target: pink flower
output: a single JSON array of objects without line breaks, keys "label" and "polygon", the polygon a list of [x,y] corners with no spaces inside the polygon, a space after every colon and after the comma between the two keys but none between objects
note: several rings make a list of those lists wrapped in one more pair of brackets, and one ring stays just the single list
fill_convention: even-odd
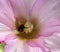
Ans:
[{"label": "pink flower", "polygon": [[4,41],[6,42],[6,46],[5,47],[4,52],[21,52],[26,51],[24,52],[29,52],[28,48],[29,50],[28,46],[30,46],[34,48],[34,47],[38,47],[41,48],[42,52],[46,52],[50,51],[49,48],[50,50],[49,46],[46,46],[47,42],[45,41],[46,37],[49,37],[53,35],[54,33],[59,32],[60,32],[59,29],[60,31],[60,17],[59,19],[60,13],[60,7],[59,9],[60,5],[59,7],[60,1],[58,0],[59,1],[53,0],[0,0],[0,27],[1,25],[0,29],[1,27],[0,32],[0,41]]}]

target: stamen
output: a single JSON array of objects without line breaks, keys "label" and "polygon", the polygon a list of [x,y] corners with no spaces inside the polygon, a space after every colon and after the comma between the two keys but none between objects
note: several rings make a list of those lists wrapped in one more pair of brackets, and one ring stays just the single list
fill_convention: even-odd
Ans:
[{"label": "stamen", "polygon": [[27,21],[24,26],[25,26],[24,32],[27,34],[32,32],[33,28],[33,24]]}]

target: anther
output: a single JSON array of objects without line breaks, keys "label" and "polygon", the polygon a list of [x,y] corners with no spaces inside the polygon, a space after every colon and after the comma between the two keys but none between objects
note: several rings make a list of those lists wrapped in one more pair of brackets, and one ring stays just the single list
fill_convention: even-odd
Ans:
[{"label": "anther", "polygon": [[25,26],[24,32],[27,34],[32,32],[33,28],[33,24],[29,22],[26,22],[24,26]]}]

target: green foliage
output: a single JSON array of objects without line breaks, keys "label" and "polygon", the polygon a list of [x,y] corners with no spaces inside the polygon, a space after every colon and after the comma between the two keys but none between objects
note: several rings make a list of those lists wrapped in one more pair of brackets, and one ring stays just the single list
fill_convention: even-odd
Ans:
[{"label": "green foliage", "polygon": [[4,50],[5,44],[0,44],[0,52],[4,52]]}]

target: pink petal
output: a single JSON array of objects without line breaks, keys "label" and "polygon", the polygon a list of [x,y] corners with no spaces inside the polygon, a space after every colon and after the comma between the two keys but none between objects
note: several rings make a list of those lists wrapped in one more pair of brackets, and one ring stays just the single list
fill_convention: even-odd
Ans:
[{"label": "pink petal", "polygon": [[[7,41],[7,39],[11,39],[15,36],[13,36],[13,33],[12,33],[10,31],[8,32],[3,32],[5,33],[1,32],[0,33],[0,41],[4,41],[2,40]],[[11,38],[8,38],[9,37]]]},{"label": "pink petal", "polygon": [[46,38],[45,37],[46,46],[53,50],[54,49],[59,49],[60,51],[60,39],[59,41],[60,37],[60,33],[56,33],[51,36]]},{"label": "pink petal", "polygon": [[35,17],[37,17],[39,13],[40,9],[45,3],[45,1],[40,0],[36,0],[32,7],[31,11],[30,12],[30,16]]},{"label": "pink petal", "polygon": [[24,18],[26,14],[26,9],[27,11],[26,6],[25,0],[9,0],[11,6],[13,10],[15,18],[21,17],[23,14]]},{"label": "pink petal", "polygon": [[[56,1],[52,1],[48,0],[50,1],[45,0],[45,4],[44,1],[40,0],[38,0],[37,0],[35,4],[33,6],[32,11],[30,11],[31,13],[30,12],[31,15],[29,16],[32,16],[31,19],[35,18],[36,20],[34,21],[38,21],[37,26],[39,26],[41,30],[39,33],[39,35],[45,36],[49,36],[56,32],[59,32],[60,28],[60,20],[59,15],[60,17],[60,12],[58,11],[60,11],[59,7],[60,8],[59,4],[59,0],[58,1],[54,0]],[[41,1],[42,4],[39,3],[39,1]],[[41,4],[41,8],[40,6]],[[36,8],[37,8],[37,9],[36,10]],[[35,16],[34,17],[34,15],[35,15]]]},{"label": "pink petal", "polygon": [[46,49],[44,40],[39,38],[40,39],[36,39],[27,41],[27,44],[33,47],[40,47],[41,48],[43,52],[44,52],[48,51]]},{"label": "pink petal", "polygon": [[[5,48],[4,52],[40,52],[41,51],[42,52],[41,49],[35,47],[31,47],[26,44],[26,42],[22,42],[21,40],[17,41],[19,40],[11,40],[10,42],[9,40],[9,44],[8,42]],[[11,42],[12,42],[12,43],[11,44]]]},{"label": "pink petal", "polygon": [[4,52],[11,52],[10,50],[13,50],[11,51],[14,52],[15,50],[15,48],[11,48],[14,46],[12,45],[8,45],[4,47],[6,48],[5,49]]},{"label": "pink petal", "polygon": [[44,21],[48,18],[49,18],[53,17],[51,18],[55,17],[56,17],[56,18],[60,16],[60,11],[59,13],[60,9],[58,8],[60,8],[59,4],[60,5],[59,1],[60,2],[59,0],[58,1],[54,0],[55,1],[51,0],[52,1],[48,0],[36,0],[36,2],[34,3],[30,12],[30,16],[32,16],[29,18],[33,19],[31,18],[36,18],[37,21],[38,19],[38,24],[43,23],[43,21]]},{"label": "pink petal", "polygon": [[23,46],[25,46],[24,42],[19,40],[19,42],[16,38],[15,40],[10,40],[7,44],[4,51],[7,52],[27,52],[23,49],[27,48]]},{"label": "pink petal", "polygon": [[[0,0],[0,23],[2,23],[11,28],[12,30],[14,28],[14,24],[13,23],[15,22],[14,15],[12,11],[11,7],[8,1],[4,0]],[[7,9],[8,9],[8,10],[7,11]]]},{"label": "pink petal", "polygon": [[31,47],[30,45],[29,49],[30,47],[30,52],[42,52],[42,50],[40,48],[36,47]]},{"label": "pink petal", "polygon": [[6,33],[2,33],[4,32],[0,33],[0,41],[6,40],[5,39],[8,34]]},{"label": "pink petal", "polygon": [[60,19],[58,18],[49,18],[42,23],[42,27],[40,35],[45,36],[49,36],[56,32],[59,32],[60,28]]},{"label": "pink petal", "polygon": [[13,39],[11,38],[16,36],[13,36],[15,34],[5,25],[0,23],[0,41],[5,41],[6,38],[6,40],[9,39],[10,36],[10,39]]},{"label": "pink petal", "polygon": [[8,40],[13,40],[18,38],[14,35],[16,34],[11,33],[13,34],[8,34],[5,38],[5,40],[4,40],[6,43],[10,41]]},{"label": "pink petal", "polygon": [[28,16],[29,14],[29,12],[36,0],[25,0],[27,8]]},{"label": "pink petal", "polygon": [[10,39],[15,39],[16,37],[14,32],[9,29],[6,25],[0,23],[0,41],[6,41]]},{"label": "pink petal", "polygon": [[60,16],[60,8],[59,10],[60,6],[60,1],[58,0],[59,1],[53,0],[45,0],[46,2],[42,7],[40,10],[39,15],[39,16],[41,20],[42,21],[43,21],[48,18],[50,18],[53,17],[51,18],[55,17],[56,17],[56,18]]},{"label": "pink petal", "polygon": [[1,33],[4,32],[10,31],[10,28],[5,25],[1,23],[0,24],[0,31]]},{"label": "pink petal", "polygon": [[12,40],[8,42],[5,47],[4,52],[14,52],[16,48],[13,48],[13,47],[15,44],[16,40]]},{"label": "pink petal", "polygon": [[8,18],[3,15],[5,17],[0,16],[0,23],[2,23],[6,25],[8,27],[13,30],[15,27],[14,26],[14,22],[10,21]]},{"label": "pink petal", "polygon": [[1,41],[5,40],[8,35],[12,35],[11,34],[10,32],[3,32],[5,33],[1,32],[0,33],[0,41]]}]

